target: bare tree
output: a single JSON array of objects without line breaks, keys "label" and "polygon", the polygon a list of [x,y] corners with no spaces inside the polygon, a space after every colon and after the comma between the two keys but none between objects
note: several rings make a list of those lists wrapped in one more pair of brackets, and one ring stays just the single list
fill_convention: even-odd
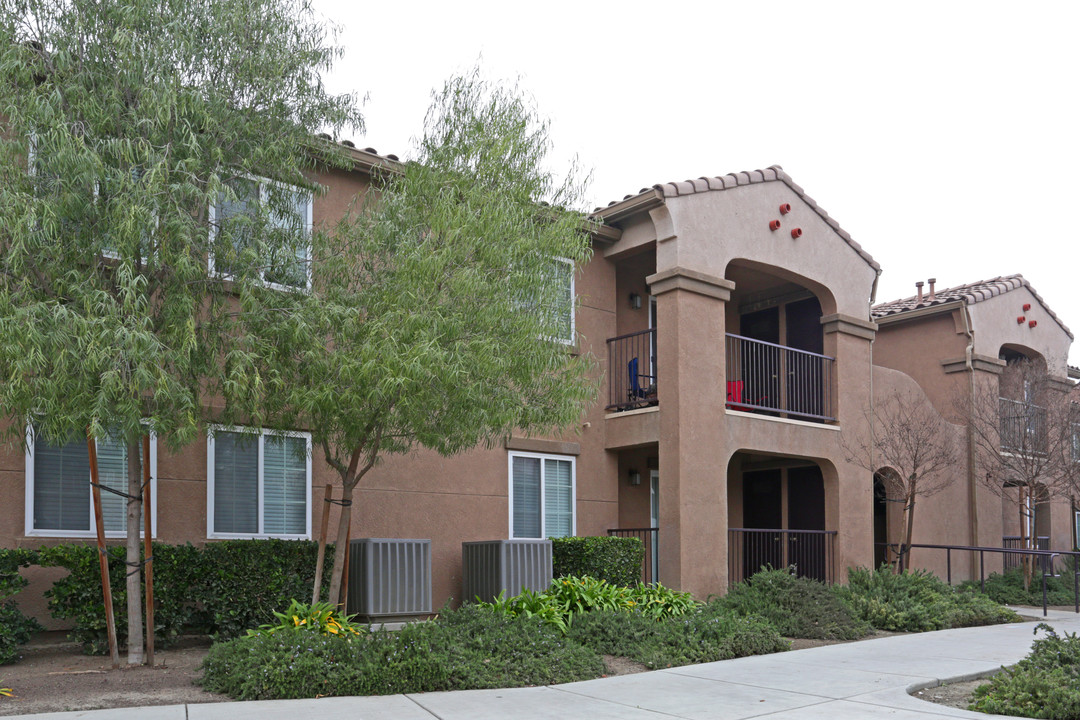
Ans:
[{"label": "bare tree", "polygon": [[[1016,501],[1020,518],[1020,544],[1023,549],[1035,549],[1034,516],[1036,505],[1057,498],[1066,497],[1075,491],[1077,480],[1077,465],[1074,458],[1074,433],[1075,411],[1068,397],[1069,386],[1050,375],[1045,361],[1013,356],[1008,363],[997,384],[985,383],[978,387],[965,408],[971,427],[975,451],[976,474],[987,488],[1002,498]],[[1031,559],[1025,557],[1025,587],[1031,580]]]},{"label": "bare tree", "polygon": [[888,500],[903,503],[903,537],[900,548],[900,561],[893,569],[897,572],[910,562],[910,547],[912,543],[916,498],[933,496],[950,485],[956,477],[948,470],[958,462],[950,426],[924,397],[894,391],[884,402],[878,403],[865,413],[871,433],[869,437],[862,435],[852,439],[845,435],[842,444],[848,460],[877,474],[883,482]]}]

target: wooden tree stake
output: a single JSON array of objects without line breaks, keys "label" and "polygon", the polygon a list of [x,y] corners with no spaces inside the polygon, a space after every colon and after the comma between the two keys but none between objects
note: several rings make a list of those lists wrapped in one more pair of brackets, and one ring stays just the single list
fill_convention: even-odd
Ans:
[{"label": "wooden tree stake", "polygon": [[101,495],[99,481],[98,464],[95,439],[88,435],[87,441],[96,532],[106,619],[107,633],[113,670],[119,668],[119,658],[108,563],[106,551]]}]

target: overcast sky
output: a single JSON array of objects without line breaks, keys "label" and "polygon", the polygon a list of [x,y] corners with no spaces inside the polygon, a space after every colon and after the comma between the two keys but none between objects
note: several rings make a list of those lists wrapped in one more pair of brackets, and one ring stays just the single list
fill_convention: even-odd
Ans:
[{"label": "overcast sky", "polygon": [[[488,78],[518,78],[552,124],[556,160],[563,168],[574,155],[593,174],[590,209],[657,183],[780,165],[883,266],[877,302],[913,295],[915,281],[936,276],[939,288],[1021,272],[1071,329],[1080,333],[1080,259],[1078,100],[1080,3],[879,2],[547,2],[359,3],[343,0],[314,0],[318,10],[342,27],[346,54],[327,81],[333,90],[365,94],[366,132],[357,145],[405,157],[421,127],[431,90],[452,74],[470,69],[479,59]],[[1080,347],[1073,347],[1070,364],[1080,365]]]}]

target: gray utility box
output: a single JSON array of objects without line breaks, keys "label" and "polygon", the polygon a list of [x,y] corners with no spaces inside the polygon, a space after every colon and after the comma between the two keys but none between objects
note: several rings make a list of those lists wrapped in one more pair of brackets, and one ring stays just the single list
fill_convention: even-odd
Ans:
[{"label": "gray utility box", "polygon": [[481,601],[490,601],[504,591],[507,597],[516,595],[526,589],[541,591],[549,588],[552,578],[552,545],[549,539],[537,540],[513,539],[462,543],[462,563],[463,601],[475,601],[478,596]]},{"label": "gray utility box", "polygon": [[423,539],[364,538],[352,540],[350,546],[347,612],[368,617],[430,614],[432,610],[431,540]]}]

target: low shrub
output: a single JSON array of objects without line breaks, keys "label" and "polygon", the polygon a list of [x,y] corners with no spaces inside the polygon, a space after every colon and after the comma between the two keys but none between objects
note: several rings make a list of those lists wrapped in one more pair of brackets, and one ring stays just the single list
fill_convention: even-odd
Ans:
[{"label": "low shrub", "polygon": [[728,609],[742,616],[760,616],[767,620],[785,637],[839,640],[855,640],[872,632],[869,623],[855,616],[851,609],[827,585],[815,580],[797,577],[785,570],[763,570],[745,581],[732,586],[724,597],[711,602],[717,606]]},{"label": "low shrub", "polygon": [[[258,540],[234,540],[212,543],[204,547],[153,543],[156,642],[163,648],[185,631],[196,630],[222,638],[233,637],[274,619],[274,611],[287,605],[293,597],[310,597],[318,544],[308,541]],[[52,616],[74,622],[70,637],[83,645],[85,651],[100,654],[108,651],[105,616],[96,546],[68,544],[38,550],[39,564],[66,568],[70,573],[56,582],[46,594]],[[127,635],[124,548],[113,547],[108,550],[110,578],[118,643],[125,644]],[[326,563],[325,581],[329,579],[330,563]]]},{"label": "low shrub", "polygon": [[21,658],[19,651],[19,646],[26,644],[34,633],[44,629],[36,619],[24,615],[13,601],[0,601],[0,665],[14,662]]},{"label": "low shrub", "polygon": [[1005,669],[991,679],[989,683],[979,686],[974,692],[970,710],[993,714],[1062,720],[1080,717],[1080,638],[1075,634],[1066,633],[1061,637],[1048,625],[1040,623],[1034,631],[1044,630],[1047,635],[1034,641],[1031,652],[1015,666]]},{"label": "low shrub", "polygon": [[787,650],[789,645],[767,621],[756,617],[742,617],[728,610],[708,606],[680,617],[657,621],[640,614],[614,611],[598,611],[578,616],[568,632],[568,638],[599,653],[628,657],[654,669],[721,660],[750,655],[771,653]]},{"label": "low shrub", "polygon": [[260,625],[259,629],[247,629],[247,635],[270,634],[284,630],[298,629],[325,635],[339,635],[348,639],[359,635],[367,630],[367,626],[352,622],[352,615],[336,614],[336,606],[328,602],[319,602],[312,604],[302,603],[293,599],[285,612],[273,612],[278,622]]},{"label": "low shrub", "polygon": [[533,619],[500,616],[475,606],[466,606],[459,610],[444,612],[433,622],[409,624],[398,632],[375,631],[351,639],[290,628],[271,634],[259,634],[214,644],[205,660],[202,684],[207,690],[225,693],[238,700],[313,697],[317,695],[371,695],[553,684],[598,677],[603,671],[602,659],[594,652],[568,640],[559,631]]},{"label": "low shrub", "polygon": [[[994,601],[1002,604],[1015,605],[1041,606],[1043,602],[1041,572],[1037,567],[1028,589],[1024,590],[1024,574],[1020,567],[1001,573],[992,573],[985,581],[985,594]],[[1073,605],[1075,600],[1073,574],[1070,567],[1066,567],[1059,576],[1046,577],[1047,593],[1047,601],[1049,605]],[[960,586],[971,591],[979,591],[983,588],[978,581],[967,581]]]},{"label": "low shrub", "polygon": [[20,660],[19,646],[28,642],[32,634],[43,629],[36,619],[24,615],[14,602],[6,600],[29,583],[19,572],[20,568],[27,567],[36,560],[36,553],[30,550],[20,549],[0,549],[0,665]]},{"label": "low shrub", "polygon": [[976,626],[1019,621],[1018,615],[981,594],[962,589],[954,589],[927,571],[919,570],[894,574],[887,567],[874,570],[852,567],[849,571],[849,583],[845,586],[837,586],[836,591],[857,617],[882,630],[921,632],[956,627]]},{"label": "low shrub", "polygon": [[553,575],[557,577],[564,576],[589,576],[617,586],[634,586],[640,581],[642,564],[644,556],[644,547],[640,539],[634,538],[600,536],[596,537],[574,537],[552,538]]}]

